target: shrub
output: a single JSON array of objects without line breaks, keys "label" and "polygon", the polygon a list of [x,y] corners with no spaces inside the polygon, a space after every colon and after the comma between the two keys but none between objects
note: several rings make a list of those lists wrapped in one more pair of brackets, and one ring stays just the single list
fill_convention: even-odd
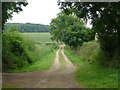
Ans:
[{"label": "shrub", "polygon": [[33,51],[34,49],[34,45],[31,41],[25,40],[17,30],[17,28],[13,27],[11,29],[10,27],[8,31],[7,29],[7,31],[3,33],[3,40],[2,45],[3,43],[2,47],[3,51],[2,49],[2,56],[3,64],[2,68],[3,66],[3,71],[6,70],[11,69],[20,68],[27,64],[32,63],[32,59],[30,58],[28,53],[30,52],[28,51]]}]

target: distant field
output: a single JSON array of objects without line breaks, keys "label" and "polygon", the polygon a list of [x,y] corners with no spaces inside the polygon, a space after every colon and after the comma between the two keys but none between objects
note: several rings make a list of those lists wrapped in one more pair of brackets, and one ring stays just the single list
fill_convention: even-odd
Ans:
[{"label": "distant field", "polygon": [[50,40],[51,36],[50,33],[22,33],[22,35],[26,38],[31,40],[37,43],[41,42],[45,43],[43,42],[52,42],[51,38]]}]

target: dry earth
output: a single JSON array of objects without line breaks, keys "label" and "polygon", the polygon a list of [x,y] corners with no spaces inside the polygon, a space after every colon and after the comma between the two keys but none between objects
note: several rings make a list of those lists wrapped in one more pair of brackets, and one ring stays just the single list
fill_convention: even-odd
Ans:
[{"label": "dry earth", "polygon": [[[71,63],[64,53],[64,45],[61,45],[59,50],[56,52],[54,64],[53,65],[49,70],[45,71],[38,71],[32,72],[16,73],[3,73],[2,77],[3,79],[3,85],[7,85],[9,84],[14,85],[18,88],[78,88],[80,87],[78,83],[75,81],[74,76],[74,74],[73,76],[75,70],[76,70],[75,66]],[[59,53],[62,53],[63,59],[64,57],[64,62],[66,63],[62,64],[64,63],[60,63],[59,57]],[[64,68],[61,67],[65,66],[64,67]]]}]

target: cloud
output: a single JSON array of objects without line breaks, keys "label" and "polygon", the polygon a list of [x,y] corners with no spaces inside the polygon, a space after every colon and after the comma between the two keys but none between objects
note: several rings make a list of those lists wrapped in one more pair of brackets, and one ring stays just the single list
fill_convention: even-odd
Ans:
[{"label": "cloud", "polygon": [[29,3],[26,7],[23,7],[23,11],[18,14],[14,13],[13,16],[12,20],[8,20],[8,22],[17,23],[27,23],[27,22],[31,23],[46,24],[50,24],[51,19],[56,17],[57,13],[61,12],[60,11],[59,8],[57,4],[57,0],[28,0],[28,4]]}]

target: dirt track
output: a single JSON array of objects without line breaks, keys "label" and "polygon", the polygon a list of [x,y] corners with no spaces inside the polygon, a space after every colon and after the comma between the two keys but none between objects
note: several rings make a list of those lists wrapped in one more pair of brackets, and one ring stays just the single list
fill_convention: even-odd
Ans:
[{"label": "dirt track", "polygon": [[[52,67],[47,71],[43,71],[41,72],[37,71],[33,72],[17,73],[3,73],[3,84],[10,84],[14,85],[18,88],[79,88],[79,84],[74,80],[73,72],[74,74],[75,68],[74,66],[65,55],[64,52],[64,45],[61,45],[60,49],[56,52],[55,61]],[[63,67],[62,69],[63,65],[61,62],[60,64],[59,57],[59,53],[62,53],[62,55],[64,59],[64,68]]]}]

